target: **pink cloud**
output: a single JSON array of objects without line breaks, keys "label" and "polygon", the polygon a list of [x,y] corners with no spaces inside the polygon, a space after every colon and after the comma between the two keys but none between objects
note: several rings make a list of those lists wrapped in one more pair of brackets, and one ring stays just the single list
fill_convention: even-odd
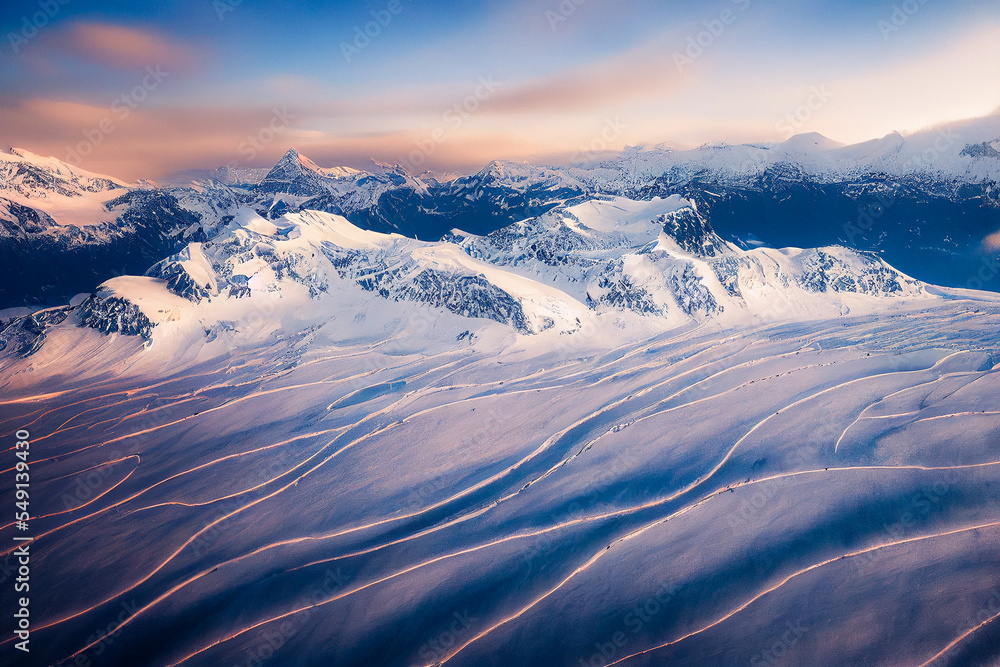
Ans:
[{"label": "pink cloud", "polygon": [[668,99],[679,87],[681,77],[666,48],[660,42],[652,42],[629,51],[600,61],[526,82],[517,82],[503,87],[483,105],[483,109],[499,113],[564,113],[568,111],[588,110],[597,107],[612,107],[638,99]]},{"label": "pink cloud", "polygon": [[[325,166],[343,165],[371,169],[370,157],[386,162],[405,161],[420,140],[426,140],[427,132],[423,129],[387,132],[331,134],[303,129],[302,123],[308,123],[308,110],[290,108],[277,115],[273,107],[239,108],[204,107],[176,109],[140,107],[124,118],[107,108],[70,101],[35,98],[17,101],[0,97],[0,144],[18,146],[41,155],[50,155],[91,171],[126,179],[157,178],[188,168],[228,165],[271,166],[292,146]],[[454,136],[438,146],[416,169],[478,169],[493,159],[528,159],[536,149],[536,141],[512,132],[486,130]]]},{"label": "pink cloud", "polygon": [[77,22],[55,43],[55,47],[65,54],[118,70],[132,70],[159,65],[166,68],[187,69],[197,63],[197,52],[191,46],[171,41],[163,36],[151,31],[105,23],[89,22]]}]

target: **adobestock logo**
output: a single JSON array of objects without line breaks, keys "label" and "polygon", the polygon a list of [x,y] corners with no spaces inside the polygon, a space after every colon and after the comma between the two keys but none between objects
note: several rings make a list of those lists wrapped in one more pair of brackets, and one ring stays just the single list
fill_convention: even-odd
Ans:
[{"label": "adobestock logo", "polygon": [[[720,12],[717,17],[702,21],[703,30],[687,37],[686,46],[683,52],[673,52],[673,59],[678,71],[683,73],[685,69],[706,53],[716,42],[726,29],[737,21],[739,13],[731,9],[725,9]],[[751,6],[751,0],[732,0],[738,11],[743,13]]]},{"label": "adobestock logo", "polygon": [[555,32],[560,24],[565,23],[577,10],[581,6],[588,0],[562,0],[558,5],[555,10],[551,9],[545,11],[545,17],[552,31]]},{"label": "adobestock logo", "polygon": [[603,153],[611,149],[613,142],[622,136],[629,126],[617,116],[613,119],[607,119],[601,131],[587,144],[580,147],[579,151],[570,158],[569,163],[573,164],[591,161],[600,158]]},{"label": "adobestock logo", "polygon": [[405,8],[402,0],[390,0],[383,9],[371,11],[372,20],[354,27],[354,38],[349,42],[340,42],[340,49],[347,63],[351,63],[354,58],[370,46],[373,40],[379,37],[386,28],[393,22],[394,18],[403,12]]},{"label": "adobestock logo", "polygon": [[[272,109],[272,116],[268,123],[260,128],[255,134],[249,135],[237,146],[237,152],[242,158],[244,163],[249,163],[256,159],[258,154],[262,151],[290,126],[296,115],[288,110],[287,105],[280,108],[276,107]],[[226,164],[231,168],[236,168],[240,165],[236,161]]]},{"label": "adobestock logo", "polygon": [[877,26],[882,36],[884,41],[888,41],[891,35],[900,30],[906,25],[913,16],[917,14],[922,7],[929,0],[906,0],[905,2],[893,5],[891,14],[888,20],[882,18],[877,22]]},{"label": "adobestock logo", "polygon": [[39,10],[30,15],[22,17],[19,32],[8,32],[8,40],[14,53],[19,54],[22,48],[32,39],[37,36],[42,29],[46,27],[59,12],[62,5],[68,4],[69,0],[41,0],[38,4]]},{"label": "adobestock logo", "polygon": [[416,150],[411,151],[405,158],[400,159],[396,162],[411,171],[423,166],[430,157],[437,151],[440,146],[448,141],[452,133],[460,130],[466,121],[503,85],[490,75],[479,77],[478,83],[472,93],[459,102],[454,104],[442,114],[440,124],[432,130],[423,138],[415,141]]},{"label": "adobestock logo", "polygon": [[794,135],[829,101],[833,94],[825,85],[809,87],[810,93],[805,102],[793,111],[788,113],[776,123],[775,129],[782,133],[786,139]]},{"label": "adobestock logo", "polygon": [[169,72],[162,70],[160,65],[146,67],[146,74],[139,83],[129,91],[116,98],[110,105],[110,114],[101,119],[95,127],[83,131],[83,140],[72,146],[67,147],[67,163],[77,166],[98,147],[102,144],[106,137],[115,131],[118,127],[116,121],[123,122],[148,98],[150,93],[157,89],[164,80],[169,76]]}]

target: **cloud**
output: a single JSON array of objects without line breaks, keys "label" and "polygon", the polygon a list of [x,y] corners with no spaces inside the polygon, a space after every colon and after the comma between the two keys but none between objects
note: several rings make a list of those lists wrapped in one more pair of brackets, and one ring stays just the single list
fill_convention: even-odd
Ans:
[{"label": "cloud", "polygon": [[[666,35],[620,53],[533,78],[525,72],[496,79],[500,86],[453,113],[482,83],[439,80],[353,94],[319,79],[279,72],[254,80],[260,87],[246,107],[241,101],[247,82],[237,80],[211,97],[228,99],[219,107],[184,94],[185,79],[169,97],[153,93],[124,118],[120,110],[91,102],[112,96],[92,96],[90,104],[67,92],[32,94],[9,89],[0,94],[0,141],[62,159],[89,136],[97,138],[81,167],[126,178],[155,177],[187,168],[212,167],[232,162],[247,166],[270,166],[291,145],[325,165],[369,166],[369,156],[393,163],[431,145],[430,155],[419,166],[436,169],[476,168],[494,159],[556,158],[577,153],[619,149],[627,144],[657,144],[667,139],[687,147],[710,141],[758,141],[775,137],[779,120],[806,108],[795,131],[817,131],[842,141],[853,142],[983,113],[998,106],[997,88],[985,85],[1000,76],[1000,25],[984,23],[919,55],[890,53],[861,67],[837,67],[817,82],[809,77],[820,54],[805,56],[808,72],[776,77],[765,61],[746,55],[734,62],[721,45],[716,53],[728,66],[707,59],[680,73],[671,58],[678,41]],[[64,50],[108,63],[181,62],[192,57],[190,49],[159,38],[137,38],[97,53],[92,47],[110,40],[118,26],[74,24]],[[275,129],[275,110],[287,102],[295,117]],[[830,92],[829,99],[811,107],[816,86]],[[113,131],[94,133],[110,121]],[[153,34],[125,28],[132,36]],[[608,131],[609,122],[624,129]]]},{"label": "cloud", "polygon": [[988,82],[1000,81],[1000,23],[981,25],[967,31],[941,46],[918,57],[899,58],[837,81],[830,82],[830,88],[836,91],[836,96],[831,102],[823,126],[846,141],[859,141],[895,130],[906,132],[955,120],[988,114],[1000,100],[1000,91]]},{"label": "cloud", "polygon": [[467,170],[478,169],[493,159],[530,159],[539,152],[539,143],[528,127],[495,122],[451,132],[416,164],[408,160],[418,146],[426,144],[430,136],[427,127],[409,127],[394,131],[319,132],[310,126],[316,110],[288,107],[221,108],[217,107],[158,108],[141,106],[124,117],[105,107],[64,100],[41,99],[13,100],[0,98],[0,108],[4,109],[0,127],[0,142],[74,163],[87,170],[130,180],[161,177],[190,168],[209,168],[225,164],[259,167],[271,166],[292,146],[321,164],[371,168],[371,157],[386,162],[401,162],[417,169]]},{"label": "cloud", "polygon": [[612,107],[638,99],[663,98],[678,90],[680,76],[663,41],[657,40],[612,57],[536,79],[503,87],[483,105],[485,110],[496,113],[531,113],[588,110],[597,107]]},{"label": "cloud", "polygon": [[64,55],[122,71],[136,70],[158,65],[168,69],[185,70],[192,68],[199,60],[197,51],[189,45],[174,41],[153,31],[107,23],[91,22],[75,22],[50,42],[50,46]]},{"label": "cloud", "polygon": [[36,98],[13,100],[0,98],[3,115],[0,124],[0,141],[76,164],[90,171],[131,179],[143,177],[153,178],[189,167],[216,166],[230,162],[250,162],[247,156],[252,153],[256,160],[272,150],[277,154],[286,149],[285,132],[294,129],[299,114],[290,109],[259,107],[224,108],[207,107],[161,108],[139,106],[134,109],[122,106],[111,108],[71,101]]},{"label": "cloud", "polygon": [[984,252],[991,253],[1000,250],[1000,231],[999,231],[984,237],[982,244],[982,249]]}]

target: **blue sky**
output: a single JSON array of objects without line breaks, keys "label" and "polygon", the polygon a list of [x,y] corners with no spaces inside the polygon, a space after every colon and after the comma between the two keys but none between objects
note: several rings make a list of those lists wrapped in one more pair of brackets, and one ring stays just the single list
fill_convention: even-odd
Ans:
[{"label": "blue sky", "polygon": [[71,155],[83,167],[129,178],[161,176],[181,168],[234,164],[263,167],[294,145],[322,165],[367,166],[370,157],[421,168],[472,169],[496,158],[559,161],[585,150],[662,143],[685,147],[706,142],[781,141],[793,132],[817,131],[847,143],[997,111],[1000,104],[1000,4],[994,0],[878,2],[728,0],[693,2],[571,0],[463,1],[379,0],[312,7],[244,0],[204,0],[168,3],[19,0],[0,8],[0,141],[64,159]]}]

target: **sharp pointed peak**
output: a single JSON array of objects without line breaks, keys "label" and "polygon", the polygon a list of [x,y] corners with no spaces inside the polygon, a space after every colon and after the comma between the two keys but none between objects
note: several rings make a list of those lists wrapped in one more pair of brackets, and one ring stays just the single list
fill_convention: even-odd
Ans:
[{"label": "sharp pointed peak", "polygon": [[301,154],[295,147],[289,149],[278,162],[279,165],[297,164],[303,168],[313,171],[320,171],[321,169],[318,165],[309,158]]},{"label": "sharp pointed peak", "polygon": [[503,178],[505,174],[505,164],[497,160],[493,160],[477,173],[477,176],[482,177],[488,177]]}]

